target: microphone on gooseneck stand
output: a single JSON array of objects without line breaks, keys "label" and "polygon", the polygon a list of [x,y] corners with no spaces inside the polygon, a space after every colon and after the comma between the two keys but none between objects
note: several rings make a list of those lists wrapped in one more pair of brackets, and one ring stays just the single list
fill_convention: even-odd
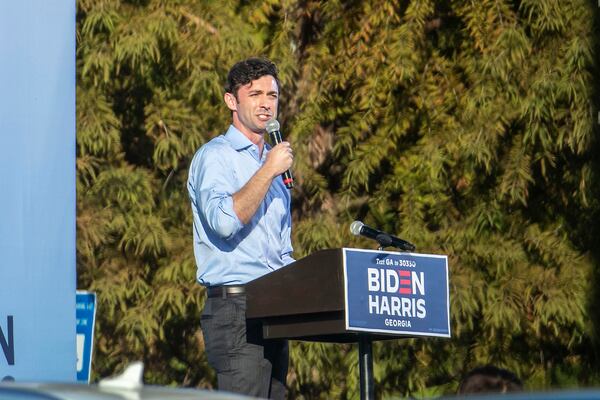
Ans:
[{"label": "microphone on gooseneck stand", "polygon": [[395,247],[403,251],[413,252],[416,248],[414,245],[404,240],[386,233],[370,227],[359,221],[354,221],[350,227],[351,233],[356,236],[360,235],[377,241],[382,248],[390,246]]},{"label": "microphone on gooseneck stand", "polygon": [[[275,119],[270,119],[266,125],[266,129],[274,146],[282,142],[283,141],[282,136],[280,130],[280,126],[279,122]],[[290,168],[281,175],[286,188],[291,189],[294,187],[294,182],[292,174]]]}]

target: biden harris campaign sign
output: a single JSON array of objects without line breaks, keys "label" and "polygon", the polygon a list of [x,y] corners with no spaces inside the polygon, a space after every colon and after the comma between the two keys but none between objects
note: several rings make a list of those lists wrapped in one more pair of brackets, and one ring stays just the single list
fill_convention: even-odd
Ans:
[{"label": "biden harris campaign sign", "polygon": [[0,380],[76,381],[75,299],[75,74],[75,0],[24,0],[0,2],[0,292]]},{"label": "biden harris campaign sign", "polygon": [[450,337],[448,271],[447,256],[350,249],[345,248],[344,253],[344,276],[346,288],[346,329],[352,331],[374,332],[399,335],[420,336]]}]

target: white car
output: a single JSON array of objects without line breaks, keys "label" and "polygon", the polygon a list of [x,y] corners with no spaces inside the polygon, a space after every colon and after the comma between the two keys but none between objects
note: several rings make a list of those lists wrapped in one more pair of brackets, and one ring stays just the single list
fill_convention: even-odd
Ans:
[{"label": "white car", "polygon": [[0,382],[0,400],[150,400],[247,400],[253,398],[235,394],[215,391],[183,388],[175,388],[147,385],[142,384],[143,363],[136,362],[127,367],[124,373],[116,377],[103,379],[98,384],[38,383]]}]

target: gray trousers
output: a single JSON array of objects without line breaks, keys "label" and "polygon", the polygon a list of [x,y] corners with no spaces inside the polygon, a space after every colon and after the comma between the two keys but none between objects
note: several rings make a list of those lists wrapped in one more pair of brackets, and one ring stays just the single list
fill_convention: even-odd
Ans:
[{"label": "gray trousers", "polygon": [[286,391],[286,379],[288,368],[289,352],[287,340],[263,340],[260,324],[248,323],[245,318],[246,304],[246,295],[238,295],[226,298],[216,297],[206,299],[205,307],[201,317],[201,327],[203,332],[206,352],[209,364],[217,373],[219,390],[244,394],[256,397],[279,399],[285,399]]}]

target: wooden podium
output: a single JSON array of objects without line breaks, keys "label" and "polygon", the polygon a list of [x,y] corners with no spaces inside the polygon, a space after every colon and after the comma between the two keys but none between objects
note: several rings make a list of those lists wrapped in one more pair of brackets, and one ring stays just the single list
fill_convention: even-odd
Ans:
[{"label": "wooden podium", "polygon": [[[266,339],[287,339],[339,343],[358,343],[361,399],[374,399],[372,340],[392,339],[402,337],[427,336],[450,337],[447,256],[442,256],[340,248],[319,251],[246,284],[247,307],[246,316],[248,320],[259,321],[262,326],[262,336]],[[420,303],[410,311],[402,310],[402,314],[396,313],[396,322],[402,319],[410,329],[393,329],[381,325],[381,320],[372,321],[370,315],[364,316],[364,310],[371,315],[374,298],[389,298],[405,296],[403,300],[396,298],[396,308],[385,308],[390,318],[384,320],[392,326],[394,314],[389,314],[389,310],[398,311],[402,300],[402,307],[410,307],[410,298]],[[398,287],[391,289],[387,283],[397,283]],[[377,278],[369,278],[369,274],[382,274]],[[382,312],[378,311],[374,314],[382,314],[385,305],[380,302]],[[390,275],[398,276],[386,283]]]},{"label": "wooden podium", "polygon": [[[326,249],[315,253],[248,283],[246,287],[247,299],[246,318],[251,319],[260,319],[263,329],[263,338],[268,339],[284,338],[298,340],[338,343],[356,343],[363,334],[346,330],[345,323],[345,293],[343,269],[343,249]],[[395,336],[368,334],[374,340],[391,339]]]},{"label": "wooden podium", "polygon": [[374,399],[374,390],[372,344],[373,336],[347,331],[345,325],[345,293],[343,269],[343,249],[330,249],[319,251],[287,266],[248,283],[246,287],[247,304],[246,319],[259,319],[262,324],[263,338],[268,339],[284,338],[288,339],[340,343],[359,342],[359,362],[361,399],[366,400]]}]

